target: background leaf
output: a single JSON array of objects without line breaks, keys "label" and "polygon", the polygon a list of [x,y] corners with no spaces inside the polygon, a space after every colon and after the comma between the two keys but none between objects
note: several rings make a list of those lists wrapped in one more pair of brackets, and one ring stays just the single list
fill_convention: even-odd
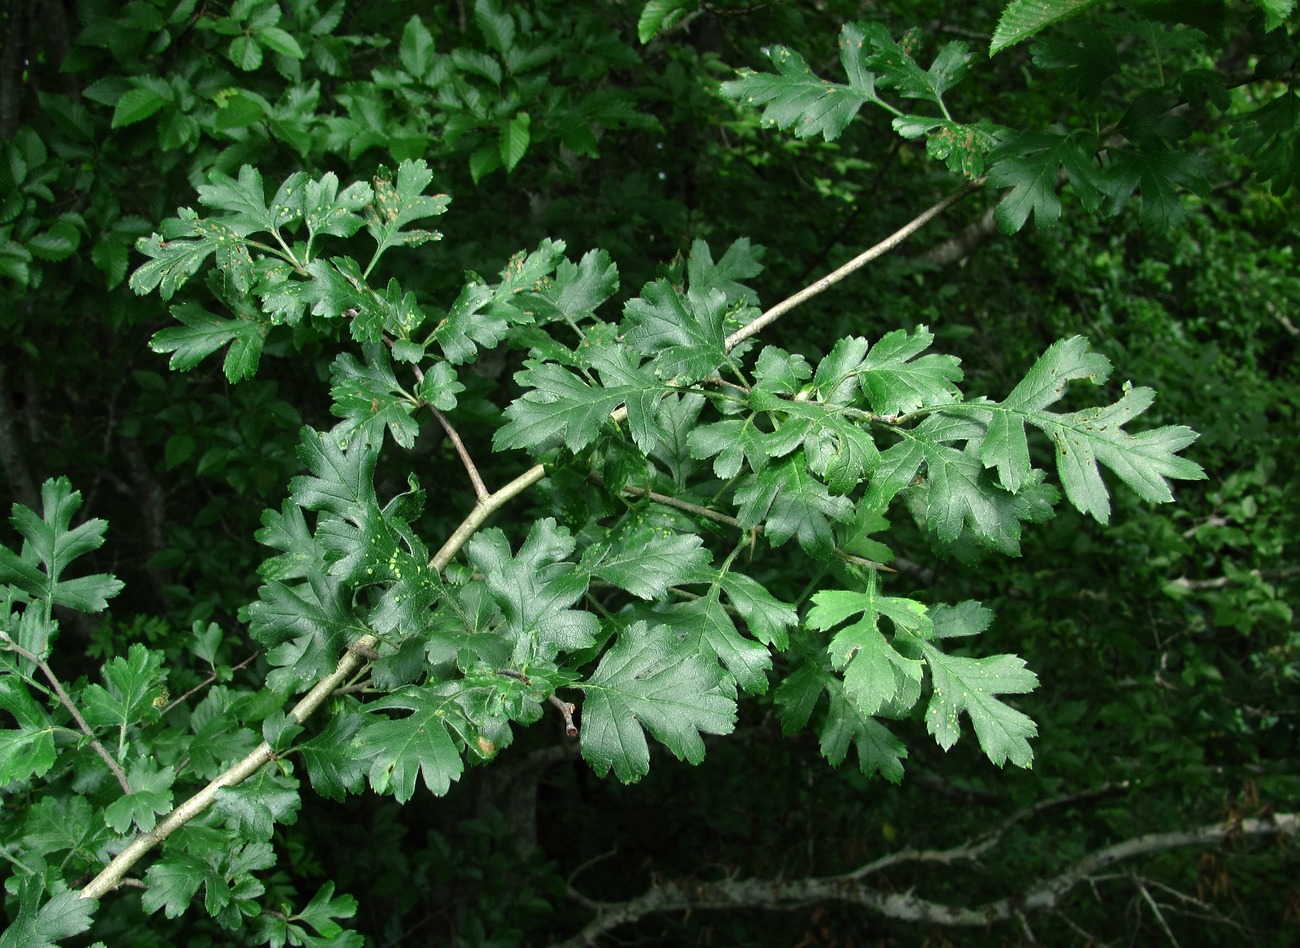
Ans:
[{"label": "background leaf", "polygon": [[990,45],[990,55],[1023,41],[1051,25],[1075,17],[1096,4],[1099,0],[1012,0],[1004,8]]}]

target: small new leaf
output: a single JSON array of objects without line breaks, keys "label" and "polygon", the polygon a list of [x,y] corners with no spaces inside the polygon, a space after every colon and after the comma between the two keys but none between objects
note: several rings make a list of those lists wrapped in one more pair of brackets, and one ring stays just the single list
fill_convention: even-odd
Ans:
[{"label": "small new leaf", "polygon": [[438,362],[426,369],[424,377],[417,385],[415,393],[420,400],[443,412],[450,412],[456,408],[459,394],[465,392],[465,386],[459,382],[456,370],[448,362]]}]

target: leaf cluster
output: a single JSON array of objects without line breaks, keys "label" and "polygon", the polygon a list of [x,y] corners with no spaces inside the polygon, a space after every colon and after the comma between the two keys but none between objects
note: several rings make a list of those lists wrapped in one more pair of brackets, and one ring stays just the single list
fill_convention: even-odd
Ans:
[{"label": "leaf cluster", "polygon": [[[1171,16],[1168,23],[1119,16],[1093,24],[1077,18],[1096,5],[1090,0],[1018,2],[1007,4],[990,48],[990,55],[1062,23],[1057,32],[1041,35],[1031,50],[1035,64],[1074,86],[1083,99],[1075,115],[1050,127],[1015,127],[988,117],[964,123],[954,119],[946,94],[969,77],[976,62],[968,44],[957,40],[943,45],[926,69],[917,62],[921,38],[915,31],[895,40],[880,23],[848,23],[839,36],[840,59],[848,84],[819,79],[799,53],[780,45],[766,50],[775,72],[739,71],[738,78],[723,84],[722,94],[742,105],[762,108],[762,125],[792,131],[795,136],[838,139],[866,104],[888,112],[894,131],[905,139],[925,139],[928,156],[944,162],[950,171],[1004,190],[995,214],[1003,233],[1019,231],[1032,215],[1041,227],[1054,225],[1061,215],[1060,186],[1067,182],[1087,212],[1115,216],[1140,195],[1142,224],[1155,231],[1171,231],[1185,219],[1182,190],[1204,198],[1209,192],[1212,168],[1204,155],[1195,150],[1189,110],[1231,110],[1227,78],[1208,69],[1198,55],[1208,37]],[[1257,174],[1279,195],[1286,193],[1295,179],[1294,124],[1285,118],[1293,112],[1292,92],[1269,93],[1267,103],[1236,118],[1236,134],[1245,150],[1256,157]],[[1159,62],[1172,62],[1157,78],[1144,74],[1150,60],[1124,60],[1117,52],[1129,33]],[[1265,84],[1279,67],[1294,63],[1294,48],[1257,70],[1255,81]],[[1268,30],[1275,30],[1283,18],[1282,10],[1268,9]],[[1102,97],[1102,90],[1122,87],[1118,96]],[[926,104],[928,112],[912,111],[912,103]]]},{"label": "leaf cluster", "polygon": [[[335,34],[342,10],[245,0],[191,24],[251,83],[211,90],[198,75],[134,76],[94,90],[116,130],[156,121],[163,152],[181,151],[214,127],[234,141],[197,191],[202,213],[185,207],[148,237],[130,220],[96,244],[95,266],[121,281],[130,239],[147,259],[129,279],[132,290],[170,300],[173,319],[150,343],[180,372],[219,354],[226,379],[245,391],[269,354],[298,353],[324,339],[341,350],[328,369],[332,426],[300,428],[297,474],[282,505],[262,512],[260,588],[244,615],[258,650],[256,688],[235,687],[230,646],[219,624],[195,624],[180,654],[136,643],[65,687],[56,607],[98,614],[122,587],[112,575],[69,573],[103,543],[103,520],[71,525],[81,499],[64,479],[44,484],[42,513],[14,506],[20,549],[0,548],[0,702],[12,720],[0,736],[0,774],[30,805],[16,820],[29,876],[16,884],[18,943],[53,941],[85,929],[95,904],[69,895],[152,830],[166,838],[142,877],[145,912],[181,919],[198,899],[217,925],[275,944],[360,944],[341,924],[358,906],[327,881],[310,900],[276,888],[278,830],[297,821],[307,788],[336,801],[368,789],[407,803],[421,790],[444,795],[469,767],[490,763],[528,727],[550,718],[598,775],[643,779],[659,748],[695,764],[748,707],[771,707],[788,734],[809,727],[833,766],[856,750],[860,773],[901,780],[913,719],[946,751],[959,740],[964,715],[990,762],[1030,767],[1037,726],[1015,703],[1039,683],[1016,654],[974,655],[992,614],[973,599],[945,605],[898,576],[896,519],[909,514],[936,554],[972,562],[1021,552],[1024,524],[1046,521],[1061,498],[1103,524],[1112,517],[1109,477],[1152,503],[1172,500],[1171,482],[1205,476],[1182,452],[1197,435],[1184,425],[1127,430],[1153,403],[1150,389],[1125,385],[1117,401],[1078,407],[1081,389],[1106,383],[1112,365],[1079,336],[1051,345],[1004,398],[964,391],[964,368],[924,326],[849,337],[806,355],[750,340],[763,248],[739,239],[717,258],[705,240],[621,299],[620,268],[599,248],[573,259],[551,238],[510,258],[491,281],[474,274],[433,303],[393,261],[390,250],[429,252],[441,235],[427,224],[450,206],[421,150],[437,135],[477,182],[541,149],[561,164],[595,157],[599,132],[654,123],[636,110],[637,95],[604,78],[622,48],[557,34],[548,13],[479,0],[471,13],[481,44],[438,53],[439,29],[414,16],[374,81],[338,89],[339,113],[323,114],[320,84],[299,82],[275,101],[250,82],[267,68],[298,78],[348,52]],[[722,91],[800,139],[836,140],[864,105],[886,109],[896,131],[960,174],[1009,189],[997,213],[1007,229],[1056,217],[1062,169],[1088,208],[1116,211],[1139,192],[1147,222],[1168,228],[1179,220],[1177,187],[1200,188],[1204,169],[1170,145],[1186,138],[1167,96],[1135,100],[1114,134],[956,121],[952,92],[977,66],[968,43],[947,43],[923,68],[919,33],[896,38],[881,24],[848,24],[840,34],[847,85],[822,81],[792,48],[772,47],[773,73],[743,73]],[[82,220],[51,218],[50,161],[38,137],[22,134],[4,146],[22,213],[0,254],[2,273],[20,284],[77,250]],[[312,155],[391,150],[397,165],[346,185],[334,172],[265,173],[247,162],[267,136]],[[1034,47],[1043,69],[1065,68],[1080,87],[1106,84],[1112,45],[1084,30],[1074,44]],[[1242,132],[1279,182],[1286,181],[1286,124],[1272,112]],[[518,369],[498,411],[482,406],[487,352]],[[692,4],[649,3],[640,17],[642,43],[683,21]],[[104,49],[125,55],[139,35],[174,37],[176,23],[104,28]],[[441,530],[459,463],[473,498],[455,531]],[[537,516],[489,519],[536,486]],[[1009,21],[1003,47],[1049,25]],[[502,487],[485,485],[521,462],[534,464]],[[200,681],[177,676],[177,663],[210,670]],[[401,123],[384,112],[400,100],[411,107]],[[500,455],[485,479],[479,450]]]}]

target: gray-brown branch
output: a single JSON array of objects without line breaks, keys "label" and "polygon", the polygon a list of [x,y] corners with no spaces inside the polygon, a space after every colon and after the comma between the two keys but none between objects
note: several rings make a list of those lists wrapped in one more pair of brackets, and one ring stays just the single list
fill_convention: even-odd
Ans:
[{"label": "gray-brown branch", "polygon": [[957,927],[985,927],[1030,913],[1055,910],[1065,895],[1106,868],[1145,855],[1192,846],[1206,846],[1241,837],[1296,836],[1300,833],[1300,814],[1284,813],[1265,819],[1248,819],[1207,825],[1181,831],[1148,834],[1113,844],[1089,854],[1052,878],[1033,884],[1024,891],[973,907],[944,904],[907,892],[883,892],[865,880],[887,866],[909,862],[952,862],[975,859],[988,848],[986,839],[948,850],[899,853],[858,870],[831,877],[792,879],[728,879],[710,882],[675,880],[656,883],[640,896],[622,903],[597,903],[570,888],[571,898],[596,910],[597,917],[572,938],[551,948],[579,948],[596,945],[601,936],[652,914],[704,909],[754,909],[788,911],[835,902],[850,904],[894,920]]}]

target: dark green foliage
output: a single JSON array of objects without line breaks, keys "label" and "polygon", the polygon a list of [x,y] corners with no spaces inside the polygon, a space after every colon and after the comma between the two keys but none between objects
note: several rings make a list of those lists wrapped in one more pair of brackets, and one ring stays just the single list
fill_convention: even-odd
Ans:
[{"label": "dark green foliage", "polygon": [[[935,11],[906,3],[872,9],[729,3],[358,5],[85,0],[72,12],[17,3],[0,20],[31,54],[0,78],[0,329],[0,466],[15,503],[0,549],[0,782],[8,944],[540,944],[555,938],[796,943],[942,940],[940,927],[975,918],[959,939],[1211,942],[1291,925],[1297,895],[1279,834],[1295,834],[1294,504],[1296,283],[1287,195],[1296,178],[1293,5],[1143,5],[1120,12],[1077,0]],[[1079,861],[1114,842],[1227,825],[1231,845],[1129,851],[1109,876]],[[813,281],[947,196],[939,218],[880,246],[861,275]],[[1026,895],[1076,872],[1101,898],[1053,888],[1053,916]],[[680,906],[656,917],[628,901],[659,880]],[[693,911],[716,877],[737,912]],[[786,292],[829,290],[767,311]]]}]

